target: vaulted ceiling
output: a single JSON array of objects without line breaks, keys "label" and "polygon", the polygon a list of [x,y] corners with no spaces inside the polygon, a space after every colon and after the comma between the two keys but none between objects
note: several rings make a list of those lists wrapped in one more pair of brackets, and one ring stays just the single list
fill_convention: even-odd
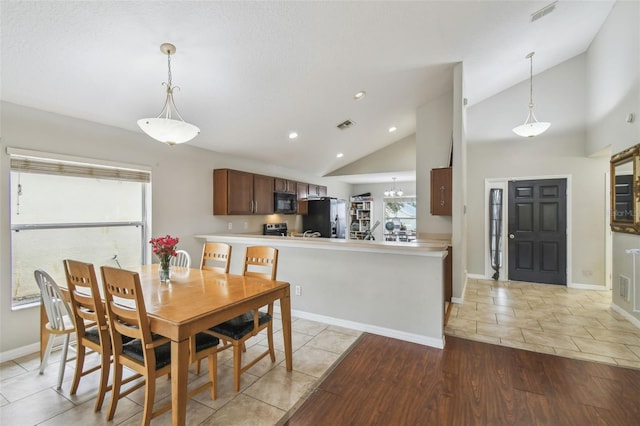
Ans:
[{"label": "vaulted ceiling", "polygon": [[[524,56],[531,51],[537,51],[535,73],[539,73],[585,51],[607,17],[614,2],[610,1],[558,1],[553,12],[532,23],[530,15],[548,5],[550,1],[299,2],[127,1],[55,1],[2,1],[1,100],[142,133],[135,123],[140,118],[157,116],[164,102],[164,88],[160,83],[167,81],[167,57],[160,52],[160,43],[171,42],[178,48],[171,60],[176,103],[184,119],[200,127],[202,133],[189,143],[193,146],[247,157],[323,175],[415,133],[415,109],[452,89],[452,65],[464,60],[465,87],[471,106],[528,78],[529,68]],[[336,125],[350,118],[356,124],[347,130],[338,130]],[[366,97],[355,101],[354,93],[366,90]],[[287,137],[292,130],[300,135],[295,141]]]}]

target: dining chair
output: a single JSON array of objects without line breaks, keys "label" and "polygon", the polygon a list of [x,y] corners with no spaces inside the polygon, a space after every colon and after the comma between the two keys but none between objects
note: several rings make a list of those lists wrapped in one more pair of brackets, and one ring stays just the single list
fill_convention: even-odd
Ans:
[{"label": "dining chair", "polygon": [[[74,377],[70,392],[70,396],[76,394],[80,378],[99,370],[100,374],[99,386],[94,411],[99,411],[102,406],[106,392],[112,389],[108,384],[111,361],[111,341],[107,319],[98,284],[93,264],[66,259],[63,261],[67,284],[70,295],[70,302],[76,326],[77,339],[76,337],[77,349],[76,364]],[[84,362],[87,351],[93,351],[100,354],[100,364],[84,371]],[[127,383],[136,378],[136,376],[131,376],[124,382]],[[127,338],[125,342],[132,340]]]},{"label": "dining chair", "polygon": [[200,267],[203,270],[210,270],[221,273],[228,273],[229,271],[230,261],[232,248],[229,244],[216,242],[208,242],[204,244]]},{"label": "dining chair", "polygon": [[[152,419],[172,408],[170,402],[153,411],[156,379],[171,372],[171,344],[168,338],[151,333],[149,322],[138,273],[125,270],[102,266],[101,273],[105,298],[105,303],[112,341],[114,371],[111,400],[107,420],[112,420],[119,399],[146,384],[142,425],[148,425]],[[196,345],[191,349],[206,352],[209,360],[209,383],[188,392],[188,398],[210,386],[212,399],[216,398],[217,351],[218,339],[211,335],[199,333],[196,337]],[[139,382],[121,392],[123,365],[144,377],[144,381]],[[134,339],[127,343],[123,343],[123,335]]]},{"label": "dining chair", "polygon": [[191,260],[190,256],[188,252],[184,250],[176,250],[176,256],[173,256],[170,261],[170,265],[188,269],[191,265]]},{"label": "dining chair", "polygon": [[[273,303],[268,303],[266,313],[256,309],[208,329],[212,334],[226,343],[218,351],[232,347],[234,360],[234,391],[239,393],[240,385],[240,376],[267,355],[270,355],[271,362],[275,362],[275,354],[273,340]],[[248,246],[246,250],[243,269],[243,276],[248,277],[256,277],[271,280],[276,280],[278,257],[278,250],[274,248],[265,246]],[[245,342],[250,338],[256,335],[267,327],[268,349],[242,367],[242,353],[245,347]]]},{"label": "dining chair", "polygon": [[43,270],[39,269],[34,271],[34,275],[41,294],[48,321],[45,326],[48,342],[39,369],[39,374],[43,374],[48,363],[48,360],[54,344],[55,336],[64,334],[64,338],[58,376],[57,389],[61,389],[66,364],[70,338],[70,335],[76,331],[72,313],[70,308],[63,296],[60,289],[52,277]]}]

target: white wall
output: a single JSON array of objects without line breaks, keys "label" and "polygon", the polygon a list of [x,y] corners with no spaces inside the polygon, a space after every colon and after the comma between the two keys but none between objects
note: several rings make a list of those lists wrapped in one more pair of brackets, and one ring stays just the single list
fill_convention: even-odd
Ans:
[{"label": "white wall", "polygon": [[453,105],[452,101],[453,93],[448,91],[446,94],[429,103],[422,106],[417,110],[416,125],[416,187],[418,219],[417,219],[418,233],[423,234],[427,233],[436,234],[450,234],[452,229],[451,224],[451,217],[435,216],[430,215],[430,170],[434,168],[448,167],[449,163],[453,121],[452,117]]},{"label": "white wall", "polygon": [[[587,53],[587,72],[588,112],[589,124],[587,136],[587,149],[589,153],[596,152],[608,145],[612,145],[612,154],[621,151],[640,142],[640,1],[617,1],[603,27],[594,40]],[[632,313],[631,303],[619,297],[619,276],[632,277],[631,256],[625,253],[626,248],[640,248],[640,236],[618,233],[613,234],[612,289],[613,304],[640,320],[640,313]],[[628,113],[634,113],[636,118],[632,124],[624,122]],[[640,285],[635,283],[636,288],[640,294]]]},{"label": "white wall", "polygon": [[[212,216],[213,195],[212,172],[214,168],[232,168],[326,185],[329,195],[347,199],[352,187],[333,178],[324,178],[200,149],[187,144],[170,147],[153,140],[142,133],[136,133],[2,102],[1,108],[2,136],[0,147],[0,303],[0,352],[5,352],[37,342],[39,337],[39,309],[33,308],[11,311],[9,188],[9,160],[5,147],[11,147],[146,166],[152,168],[152,235],[172,234],[181,238],[180,248],[187,250],[194,259],[201,256],[201,242],[192,237],[196,234],[227,232],[228,221],[233,223],[233,233],[261,233],[262,223],[284,220],[294,221],[294,216]],[[243,229],[246,221],[248,229]]]}]

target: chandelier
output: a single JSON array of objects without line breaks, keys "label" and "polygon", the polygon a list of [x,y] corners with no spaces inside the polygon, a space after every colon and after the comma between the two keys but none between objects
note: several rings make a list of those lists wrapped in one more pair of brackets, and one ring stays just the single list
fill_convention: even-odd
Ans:
[{"label": "chandelier", "polygon": [[399,197],[403,195],[405,193],[400,189],[396,189],[395,183],[396,179],[395,176],[393,179],[392,177],[393,183],[392,189],[387,190],[384,192],[384,196],[387,197]]},{"label": "chandelier", "polygon": [[532,98],[533,89],[532,86],[532,62],[535,52],[531,52],[525,57],[530,60],[530,93],[529,112],[524,124],[523,124],[512,129],[517,135],[524,137],[533,137],[543,133],[550,127],[551,123],[547,122],[538,122],[534,114],[533,109],[534,106]]},{"label": "chandelier", "polygon": [[[163,43],[160,47],[161,52],[166,54],[168,59],[168,82],[162,84],[166,86],[166,98],[164,106],[158,117],[154,118],[144,118],[137,121],[137,123],[144,132],[152,138],[170,145],[181,144],[189,141],[199,134],[200,129],[192,124],[185,122],[175,106],[173,98],[173,90],[177,88],[172,85],[171,62],[171,55],[176,52],[176,48],[173,44],[167,43]],[[174,113],[180,120],[172,118]]]}]

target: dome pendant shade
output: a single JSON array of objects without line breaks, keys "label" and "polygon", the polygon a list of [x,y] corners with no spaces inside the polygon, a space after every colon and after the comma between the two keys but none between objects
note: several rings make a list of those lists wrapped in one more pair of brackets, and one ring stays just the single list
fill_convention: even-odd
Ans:
[{"label": "dome pendant shade", "polygon": [[[163,109],[157,118],[144,118],[137,121],[138,126],[148,135],[154,139],[172,146],[173,145],[188,142],[200,133],[200,129],[195,125],[185,122],[175,106],[173,99],[173,91],[171,69],[171,56],[176,50],[175,46],[169,43],[165,43],[160,46],[162,52],[166,54],[168,58],[168,82],[162,84],[167,87],[166,91],[167,95]],[[175,115],[178,119],[171,118]]]},{"label": "dome pendant shade", "polygon": [[530,93],[529,112],[527,118],[523,124],[512,129],[513,132],[522,137],[533,137],[541,134],[547,130],[552,124],[548,122],[538,122],[533,111],[534,106],[532,98],[533,89],[532,82],[532,59],[535,52],[531,52],[525,57],[530,60]]}]

